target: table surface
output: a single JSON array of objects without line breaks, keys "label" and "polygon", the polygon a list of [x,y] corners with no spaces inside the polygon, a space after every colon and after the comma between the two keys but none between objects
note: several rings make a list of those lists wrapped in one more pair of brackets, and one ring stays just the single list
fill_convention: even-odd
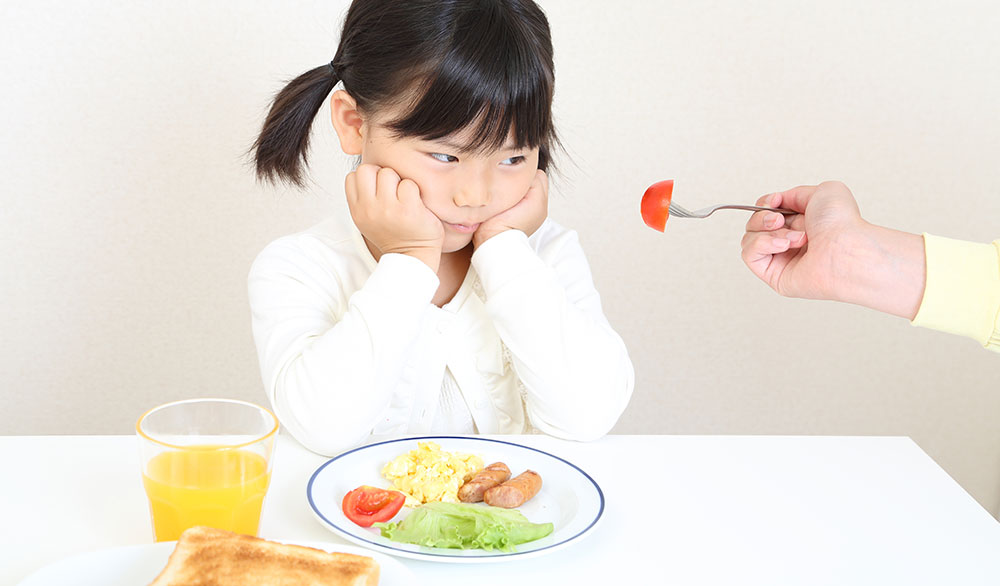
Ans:
[{"label": "table surface", "polygon": [[[573,545],[539,557],[486,565],[457,565],[397,558],[426,584],[467,586],[475,578],[493,574],[525,584],[609,583],[877,585],[900,584],[1000,584],[1000,524],[907,437],[674,436],[609,436],[592,443],[569,442],[538,435],[496,437],[553,453],[583,468],[601,487],[607,499],[604,517],[590,534]],[[140,479],[137,440],[131,436],[0,436],[0,456],[6,467],[0,489],[0,585],[11,584],[47,564],[72,555],[116,546],[152,543],[147,504]],[[351,544],[322,526],[314,517],[305,498],[306,484],[313,471],[327,460],[282,434],[276,447],[272,483],[264,505],[259,535],[266,538]]]}]

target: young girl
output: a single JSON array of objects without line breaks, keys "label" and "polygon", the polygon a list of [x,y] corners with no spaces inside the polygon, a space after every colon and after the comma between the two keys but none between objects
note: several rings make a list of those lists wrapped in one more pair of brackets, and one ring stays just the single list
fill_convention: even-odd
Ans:
[{"label": "young girl", "polygon": [[334,60],[296,77],[277,95],[254,147],[257,176],[302,185],[311,123],[323,103],[329,98],[333,125],[345,154],[360,156],[360,166],[346,177],[345,189],[354,226],[343,227],[333,220],[271,243],[257,258],[248,277],[253,329],[266,390],[280,422],[307,448],[331,455],[380,435],[436,433],[518,434],[538,430],[562,438],[590,440],[608,433],[626,406],[633,388],[633,369],[622,340],[608,324],[576,234],[547,219],[547,170],[556,138],[551,116],[554,79],[550,32],[545,14],[530,0],[355,0],[349,9]]}]

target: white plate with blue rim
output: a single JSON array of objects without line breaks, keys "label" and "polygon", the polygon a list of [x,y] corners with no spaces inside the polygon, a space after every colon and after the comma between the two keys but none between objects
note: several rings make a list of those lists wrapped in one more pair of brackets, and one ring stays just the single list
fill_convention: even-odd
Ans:
[{"label": "white plate with blue rim", "polygon": [[[175,541],[116,547],[81,554],[63,559],[43,567],[19,582],[17,586],[62,586],[68,584],[76,586],[132,586],[149,584],[161,573],[176,545]],[[338,552],[369,556],[380,564],[380,586],[412,586],[419,583],[415,575],[399,561],[388,556],[357,547],[331,543],[303,541],[282,541],[332,552]]]},{"label": "white plate with blue rim", "polygon": [[[449,563],[474,563],[512,561],[547,554],[577,543],[596,527],[604,512],[605,502],[603,492],[593,478],[573,463],[547,452],[511,442],[477,437],[425,436],[392,440],[366,445],[344,453],[322,464],[310,478],[307,488],[309,505],[320,523],[343,538],[380,553],[420,560]],[[386,463],[428,441],[437,443],[443,451],[478,455],[486,465],[499,461],[504,462],[515,476],[527,469],[534,470],[542,477],[542,487],[538,494],[517,509],[532,523],[553,523],[553,532],[542,539],[515,546],[513,551],[435,548],[396,542],[382,536],[380,529],[360,527],[348,519],[341,509],[345,494],[363,484],[392,490],[392,484],[381,476],[381,470]],[[405,507],[392,521],[400,522],[412,510]]]}]

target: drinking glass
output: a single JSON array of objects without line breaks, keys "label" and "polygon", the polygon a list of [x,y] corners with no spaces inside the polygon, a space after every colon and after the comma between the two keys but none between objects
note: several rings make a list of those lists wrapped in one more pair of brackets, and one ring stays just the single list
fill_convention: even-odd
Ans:
[{"label": "drinking glass", "polygon": [[269,484],[274,443],[279,426],[277,418],[267,409],[244,401],[207,398],[179,401],[155,407],[141,416],[135,425],[140,445],[143,482],[149,501],[155,541],[175,541],[184,530],[198,524],[256,536],[262,504]]}]

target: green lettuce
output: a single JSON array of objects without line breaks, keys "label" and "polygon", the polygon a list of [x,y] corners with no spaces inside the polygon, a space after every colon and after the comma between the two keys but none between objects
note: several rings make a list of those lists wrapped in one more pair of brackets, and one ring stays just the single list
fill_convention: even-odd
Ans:
[{"label": "green lettuce", "polygon": [[519,511],[487,506],[458,503],[431,502],[417,507],[402,522],[380,523],[372,524],[380,529],[382,536],[394,541],[441,548],[513,551],[515,545],[536,540],[549,535],[553,530],[553,523],[535,524],[527,520]]}]

